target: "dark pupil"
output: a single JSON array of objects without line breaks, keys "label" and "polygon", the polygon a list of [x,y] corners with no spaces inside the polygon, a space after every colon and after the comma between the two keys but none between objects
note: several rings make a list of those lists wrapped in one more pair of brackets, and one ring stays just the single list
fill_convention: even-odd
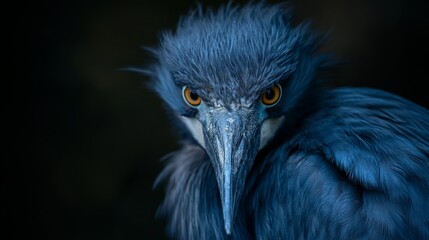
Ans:
[{"label": "dark pupil", "polygon": [[199,96],[196,94],[192,92],[190,94],[190,98],[195,101],[198,100]]},{"label": "dark pupil", "polygon": [[275,95],[274,91],[270,90],[268,90],[267,92],[266,90],[265,97],[268,99],[272,99],[276,96]]}]

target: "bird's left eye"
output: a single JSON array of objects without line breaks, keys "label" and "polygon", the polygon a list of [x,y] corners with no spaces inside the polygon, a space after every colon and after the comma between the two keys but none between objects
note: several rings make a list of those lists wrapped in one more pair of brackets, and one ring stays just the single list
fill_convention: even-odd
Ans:
[{"label": "bird's left eye", "polygon": [[268,107],[272,107],[276,105],[279,101],[281,97],[282,93],[282,90],[280,85],[278,83],[271,88],[264,92],[261,96],[261,100],[264,105]]},{"label": "bird's left eye", "polygon": [[197,94],[193,92],[192,91],[191,89],[186,86],[184,86],[182,92],[183,97],[185,101],[188,105],[192,107],[196,107],[200,105],[201,103],[201,97]]}]

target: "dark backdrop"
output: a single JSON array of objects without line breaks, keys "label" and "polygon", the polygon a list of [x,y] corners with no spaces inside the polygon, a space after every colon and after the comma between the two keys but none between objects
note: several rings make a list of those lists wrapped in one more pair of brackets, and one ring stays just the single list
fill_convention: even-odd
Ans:
[{"label": "dark backdrop", "polygon": [[[140,46],[156,46],[160,31],[173,28],[181,15],[185,14],[195,1],[185,1],[97,0],[91,1],[69,0],[31,3],[20,2],[3,10],[12,14],[3,23],[10,28],[2,38],[12,41],[2,47],[13,54],[2,58],[11,65],[3,75],[3,120],[7,120],[3,137],[9,143],[3,146],[2,216],[8,221],[2,234],[12,234],[17,238],[25,236],[40,236],[55,239],[163,239],[165,222],[153,218],[164,191],[152,189],[152,184],[163,166],[159,160],[163,155],[177,149],[176,139],[163,112],[160,101],[144,87],[145,77],[116,70],[121,67],[150,64],[151,58]],[[427,83],[429,28],[427,13],[429,9],[425,1],[393,0],[326,0],[320,1],[296,0],[296,20],[313,19],[316,30],[333,32],[324,50],[336,51],[338,58],[347,59],[347,64],[342,66],[331,85],[369,86],[394,92],[429,108]],[[221,2],[207,1],[207,5],[218,6]],[[5,83],[12,83],[13,87],[6,87]]]}]

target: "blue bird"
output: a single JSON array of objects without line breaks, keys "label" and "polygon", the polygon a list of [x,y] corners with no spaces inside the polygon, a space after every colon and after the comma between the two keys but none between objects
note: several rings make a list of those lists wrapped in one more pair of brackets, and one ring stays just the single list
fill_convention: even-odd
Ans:
[{"label": "blue bird", "polygon": [[317,53],[325,37],[314,32],[308,23],[293,25],[291,21],[291,10],[283,5],[272,5],[265,3],[251,3],[241,6],[229,4],[216,10],[198,8],[180,21],[176,30],[163,34],[159,47],[154,50],[157,60],[150,70],[152,87],[163,99],[181,139],[182,148],[166,157],[167,163],[156,184],[166,183],[166,195],[159,212],[168,219],[168,232],[172,238],[181,239],[429,239],[429,111],[403,98],[378,90],[366,88],[346,88],[328,89],[323,86],[324,76],[320,73],[333,65],[331,55]]}]

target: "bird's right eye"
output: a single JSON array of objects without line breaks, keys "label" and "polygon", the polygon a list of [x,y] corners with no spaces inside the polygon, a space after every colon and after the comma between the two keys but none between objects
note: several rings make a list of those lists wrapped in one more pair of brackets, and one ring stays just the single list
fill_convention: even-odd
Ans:
[{"label": "bird's right eye", "polygon": [[194,107],[194,108],[199,106],[201,104],[201,100],[202,101],[200,96],[192,91],[191,89],[186,86],[184,86],[182,92],[183,97],[185,101],[189,106]]}]

